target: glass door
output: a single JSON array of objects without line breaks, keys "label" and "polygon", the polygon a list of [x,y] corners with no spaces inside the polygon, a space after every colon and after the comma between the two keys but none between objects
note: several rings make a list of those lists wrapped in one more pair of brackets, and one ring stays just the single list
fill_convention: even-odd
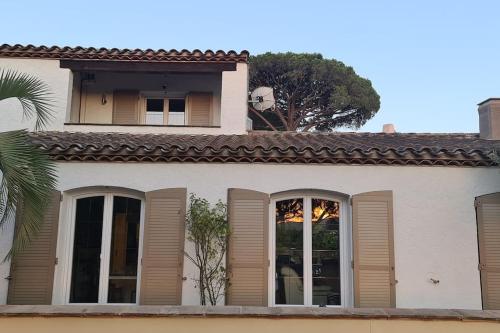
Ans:
[{"label": "glass door", "polygon": [[312,305],[341,305],[341,291],[340,278],[341,274],[340,257],[339,226],[339,203],[335,201],[324,199],[312,198],[311,224],[312,232],[311,257],[312,255]]},{"label": "glass door", "polygon": [[95,196],[76,199],[72,256],[72,266],[70,284],[69,303],[137,303],[138,272],[142,211],[142,201],[137,198],[109,194]]},{"label": "glass door", "polygon": [[342,274],[341,245],[340,201],[328,198],[309,196],[291,197],[273,201],[275,211],[274,222],[274,242],[271,246],[274,250],[274,305],[302,305],[337,306],[342,305],[341,278]]},{"label": "glass door", "polygon": [[101,242],[103,226],[104,200],[104,196],[95,196],[76,200],[76,209],[74,231],[74,239],[72,269],[71,287],[70,292],[70,303],[97,303],[99,295]]},{"label": "glass door", "polygon": [[111,241],[110,260],[109,272],[108,303],[136,303],[139,242],[140,228],[141,201],[137,199],[118,196],[113,197],[113,207]]},{"label": "glass door", "polygon": [[304,239],[304,200],[301,198],[294,198],[276,202],[276,214],[275,237],[276,241],[275,268],[276,273],[275,286],[275,304],[290,304],[297,305],[304,304],[304,249],[303,245]]}]

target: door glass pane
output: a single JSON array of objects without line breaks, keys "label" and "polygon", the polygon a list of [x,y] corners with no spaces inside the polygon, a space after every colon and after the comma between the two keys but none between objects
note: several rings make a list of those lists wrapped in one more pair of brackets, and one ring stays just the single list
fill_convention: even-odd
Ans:
[{"label": "door glass pane", "polygon": [[185,99],[169,99],[169,105],[168,124],[171,125],[184,125],[185,123]]},{"label": "door glass pane", "polygon": [[161,99],[156,99],[148,98],[146,102],[147,104],[147,111],[150,112],[163,112],[164,101],[161,97]]},{"label": "door glass pane", "polygon": [[115,196],[113,199],[113,212],[110,259],[108,303],[136,303],[136,298],[137,274],[140,225],[140,219],[141,201],[137,199]]},{"label": "door glass pane", "polygon": [[304,226],[303,199],[301,198],[276,201],[276,249],[275,268],[276,266],[275,301],[276,304],[304,304],[303,271],[303,234]]},{"label": "door glass pane", "polygon": [[153,125],[162,125],[163,123],[164,115],[163,110],[164,112],[164,102],[163,98],[159,99],[148,98],[146,101],[146,124]]},{"label": "door glass pane", "polygon": [[340,281],[339,228],[339,203],[334,201],[319,199],[312,199],[312,277],[313,285],[312,289],[313,305],[341,305]]},{"label": "door glass pane", "polygon": [[169,112],[185,112],[185,100],[183,99],[169,99]]},{"label": "door glass pane", "polygon": [[100,266],[101,243],[103,219],[104,199],[103,195],[102,196],[77,199],[76,210],[74,240],[72,270],[70,297],[70,302],[75,303],[98,303],[99,286]]}]

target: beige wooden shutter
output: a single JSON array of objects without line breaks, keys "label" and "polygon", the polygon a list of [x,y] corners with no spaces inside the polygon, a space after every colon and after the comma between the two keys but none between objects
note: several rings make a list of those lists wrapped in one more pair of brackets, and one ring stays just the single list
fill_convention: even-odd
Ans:
[{"label": "beige wooden shutter", "polygon": [[475,203],[477,220],[479,249],[479,258],[480,262],[479,266],[481,279],[481,283],[483,307],[485,310],[496,309],[500,309],[500,193],[494,193],[477,198]]},{"label": "beige wooden shutter", "polygon": [[[51,202],[47,208],[44,219],[38,234],[34,237],[28,247],[14,258],[11,264],[10,280],[8,291],[7,304],[50,305],[52,302],[52,295],[54,276],[54,272],[56,261],[56,248],[59,216],[59,212],[61,193],[58,191],[53,191]],[[16,230],[22,221],[22,212],[18,211],[16,215]]]},{"label": "beige wooden shutter", "polygon": [[352,199],[353,217],[353,244],[354,266],[354,303],[356,307],[395,307],[395,283],[394,260],[392,191],[380,191],[378,192],[371,192],[354,195]]},{"label": "beige wooden shutter", "polygon": [[212,98],[212,94],[208,93],[190,93],[188,96],[188,105],[189,125],[194,126],[209,126],[211,121]]},{"label": "beige wooden shutter", "polygon": [[113,102],[113,124],[139,124],[139,92],[132,90],[118,90],[114,91]]},{"label": "beige wooden shutter", "polygon": [[174,188],[172,189],[162,189],[146,193],[146,205],[143,246],[140,298],[140,304],[151,305],[181,305],[184,249],[186,200],[187,192],[185,188]]},{"label": "beige wooden shutter", "polygon": [[268,302],[268,240],[269,196],[264,193],[240,189],[228,189],[228,216],[230,228],[230,235],[227,258],[227,265],[229,276],[229,286],[226,298],[227,305],[252,306],[267,306]]}]

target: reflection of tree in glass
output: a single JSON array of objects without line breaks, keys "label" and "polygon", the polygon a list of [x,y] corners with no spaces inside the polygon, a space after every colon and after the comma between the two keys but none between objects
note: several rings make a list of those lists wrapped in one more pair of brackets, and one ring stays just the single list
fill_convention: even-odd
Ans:
[{"label": "reflection of tree in glass", "polygon": [[303,235],[303,209],[303,198],[297,198],[295,199],[282,200],[276,202],[276,248],[277,254],[288,257],[288,260],[297,263],[302,263]]},{"label": "reflection of tree in glass", "polygon": [[313,250],[337,250],[339,245],[339,206],[338,202],[320,199],[312,199],[312,220],[313,224],[312,228]]},{"label": "reflection of tree in glass", "polygon": [[338,249],[338,241],[339,239],[338,234],[338,230],[331,230],[325,233],[325,229],[320,227],[314,227],[312,232],[313,244],[313,250],[324,250],[328,249],[330,250],[334,250]]},{"label": "reflection of tree in glass", "polygon": [[276,224],[295,222],[302,223],[304,214],[303,209],[303,198],[293,199],[277,201],[276,204]]},{"label": "reflection of tree in glass", "polygon": [[338,202],[328,200],[318,199],[312,199],[312,205],[313,209],[312,216],[312,223],[321,223],[323,219],[329,220],[332,219],[338,219],[339,215],[339,206]]},{"label": "reflection of tree in glass", "polygon": [[282,253],[286,252],[293,249],[298,250],[302,250],[303,239],[302,228],[294,230],[292,230],[286,225],[278,225],[276,229],[276,248],[277,252]]}]

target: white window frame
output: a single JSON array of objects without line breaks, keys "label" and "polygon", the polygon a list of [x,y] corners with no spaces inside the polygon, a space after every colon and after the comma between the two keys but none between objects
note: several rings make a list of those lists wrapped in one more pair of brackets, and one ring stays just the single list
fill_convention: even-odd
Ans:
[{"label": "white window frame", "polygon": [[169,103],[169,99],[163,96],[155,96],[147,95],[149,96],[144,96],[144,101],[143,105],[144,105],[142,112],[144,121],[143,122],[144,125],[155,125],[153,124],[148,124],[147,121],[147,116],[148,112],[147,107],[147,103],[148,99],[159,99],[163,100],[163,110],[162,114],[163,118],[162,121],[162,125],[167,125],[168,119],[169,110],[168,109]]},{"label": "white window frame", "polygon": [[[312,199],[324,199],[338,202],[340,215],[339,220],[340,277],[341,305],[326,305],[329,307],[352,307],[354,302],[353,286],[352,253],[352,228],[349,205],[349,197],[325,191],[303,190],[305,191],[289,191],[271,195],[269,215],[270,216],[269,231],[269,257],[270,259],[268,281],[268,303],[272,306],[320,306],[312,304],[312,236],[311,207]],[[275,277],[276,269],[275,264],[276,246],[275,242],[276,232],[276,201],[300,198],[304,199],[304,229],[303,233],[304,255],[304,266],[303,270],[304,274],[304,304],[298,305],[276,304],[275,299],[275,287],[276,281]]]},{"label": "white window frame", "polygon": [[168,123],[168,120],[170,116],[170,110],[169,105],[170,100],[184,100],[185,105],[184,114],[184,124],[182,125],[173,125],[175,126],[189,126],[188,121],[188,109],[189,111],[188,104],[188,95],[186,94],[187,95],[179,96],[180,97],[171,96],[165,99],[165,103],[167,110],[166,119],[165,121],[167,125],[172,125]]},{"label": "white window frame", "polygon": [[[60,215],[60,226],[58,234],[57,251],[57,262],[54,282],[53,299],[53,304],[76,305],[93,305],[104,304],[135,305],[139,303],[140,295],[142,256],[144,228],[145,197],[137,191],[121,189],[100,189],[92,189],[77,190],[71,191],[67,194],[63,193],[63,198],[62,207]],[[140,226],[137,274],[136,299],[136,303],[108,303],[109,273],[112,229],[113,196],[119,196],[141,200]],[[71,283],[75,226],[76,208],[78,199],[93,197],[104,196],[103,225],[101,244],[100,272],[99,283],[98,302],[94,303],[74,303],[70,302]]]},{"label": "white window frame", "polygon": [[184,120],[184,125],[176,125],[179,126],[188,126],[188,92],[168,92],[166,95],[165,92],[159,91],[142,91],[141,94],[142,103],[141,112],[141,124],[146,125],[150,125],[146,123],[147,103],[147,99],[163,99],[164,106],[163,115],[163,125],[171,125],[168,123],[169,113],[169,99],[183,99],[185,103]]}]

